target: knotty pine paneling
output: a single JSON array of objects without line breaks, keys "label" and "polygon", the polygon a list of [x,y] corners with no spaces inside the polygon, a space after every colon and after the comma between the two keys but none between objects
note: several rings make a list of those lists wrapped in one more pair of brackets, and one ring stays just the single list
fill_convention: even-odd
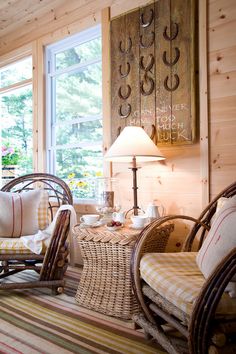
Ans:
[{"label": "knotty pine paneling", "polygon": [[218,122],[220,123],[218,124],[224,124],[225,121],[235,121],[236,117],[236,103],[235,105],[236,100],[236,96],[226,96],[228,97],[224,97],[213,99],[211,99],[210,104],[210,115],[211,123]]},{"label": "knotty pine paneling", "polygon": [[209,56],[210,66],[210,70],[209,74],[211,75],[218,74],[223,74],[234,71],[236,70],[236,53],[235,46],[227,48],[211,52]]},{"label": "knotty pine paneling", "polygon": [[235,34],[236,30],[236,2],[233,0],[216,0],[209,2],[209,84],[210,88],[209,105],[210,155],[210,194],[211,198],[215,197],[217,193],[229,184],[235,181],[236,161],[236,38]]}]

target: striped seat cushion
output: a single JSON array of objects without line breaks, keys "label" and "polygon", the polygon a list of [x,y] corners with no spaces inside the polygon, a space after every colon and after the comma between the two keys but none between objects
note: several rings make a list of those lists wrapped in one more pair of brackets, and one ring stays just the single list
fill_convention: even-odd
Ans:
[{"label": "striped seat cushion", "polygon": [[[166,299],[180,309],[189,315],[191,314],[194,303],[205,281],[205,279],[198,267],[196,263],[196,257],[197,253],[193,252],[182,252],[178,253],[147,253],[141,258],[140,269],[141,276],[149,286]],[[228,314],[236,313],[236,300],[229,297],[228,293],[224,293],[217,310],[217,313]]]},{"label": "striped seat cushion", "polygon": [[[33,254],[24,244],[21,238],[5,238],[0,237],[0,254]],[[43,241],[43,245],[42,254],[44,254],[48,245],[50,241],[50,239],[46,239],[48,240]]]}]

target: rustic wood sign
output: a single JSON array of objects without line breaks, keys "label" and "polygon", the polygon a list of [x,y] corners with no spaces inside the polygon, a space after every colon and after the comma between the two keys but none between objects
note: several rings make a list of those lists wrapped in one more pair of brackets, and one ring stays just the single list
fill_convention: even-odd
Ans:
[{"label": "rustic wood sign", "polygon": [[126,14],[111,21],[111,92],[112,122],[112,141],[114,141],[124,127],[128,125],[135,125],[142,126],[155,143],[170,144],[184,144],[193,142],[196,134],[196,60],[197,56],[196,29],[196,0],[160,0],[147,6]]}]

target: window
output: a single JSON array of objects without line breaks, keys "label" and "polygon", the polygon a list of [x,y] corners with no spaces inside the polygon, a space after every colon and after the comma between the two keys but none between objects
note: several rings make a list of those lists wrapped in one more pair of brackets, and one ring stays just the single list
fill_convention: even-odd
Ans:
[{"label": "window", "polygon": [[102,75],[101,52],[101,31],[99,26],[88,30],[52,45],[48,46],[46,51],[47,73],[47,167],[48,171],[62,178],[70,185],[75,197],[82,199],[94,199],[95,195],[94,184],[94,177],[101,173],[102,167]]},{"label": "window", "polygon": [[13,63],[0,69],[0,108],[1,130],[2,167],[2,178],[7,181],[10,178],[14,178],[15,176],[33,172],[33,165],[32,161],[33,149],[32,128],[33,124],[32,111],[32,57],[30,56],[19,61]]}]

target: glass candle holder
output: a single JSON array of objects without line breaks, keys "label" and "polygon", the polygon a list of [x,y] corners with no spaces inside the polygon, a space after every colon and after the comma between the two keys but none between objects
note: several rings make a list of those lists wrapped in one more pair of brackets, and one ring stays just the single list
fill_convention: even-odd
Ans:
[{"label": "glass candle holder", "polygon": [[113,212],[115,212],[119,211],[121,207],[120,202],[119,194],[118,181],[116,178],[103,177],[97,179],[97,205],[96,209],[99,214],[103,216],[101,222],[106,223],[112,220],[112,216]]}]

